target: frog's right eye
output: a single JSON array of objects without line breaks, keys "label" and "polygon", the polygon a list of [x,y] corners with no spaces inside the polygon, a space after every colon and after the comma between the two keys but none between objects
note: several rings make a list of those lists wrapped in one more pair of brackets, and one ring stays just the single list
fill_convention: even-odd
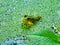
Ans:
[{"label": "frog's right eye", "polygon": [[27,20],[30,20],[32,18],[27,18]]}]

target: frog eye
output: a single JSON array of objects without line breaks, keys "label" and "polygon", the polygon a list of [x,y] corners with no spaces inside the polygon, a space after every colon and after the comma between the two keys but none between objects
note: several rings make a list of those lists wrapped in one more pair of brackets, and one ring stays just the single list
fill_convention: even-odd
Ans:
[{"label": "frog eye", "polygon": [[27,20],[28,20],[32,18],[27,18]]},{"label": "frog eye", "polygon": [[27,15],[23,16],[26,17],[27,17]]}]

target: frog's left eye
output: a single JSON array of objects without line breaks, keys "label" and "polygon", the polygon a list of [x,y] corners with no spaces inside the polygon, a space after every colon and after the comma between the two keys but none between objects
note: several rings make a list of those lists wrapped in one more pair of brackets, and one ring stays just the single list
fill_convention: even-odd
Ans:
[{"label": "frog's left eye", "polygon": [[23,16],[26,17],[27,17],[27,15]]},{"label": "frog's left eye", "polygon": [[31,18],[27,18],[27,20],[31,20]]}]

